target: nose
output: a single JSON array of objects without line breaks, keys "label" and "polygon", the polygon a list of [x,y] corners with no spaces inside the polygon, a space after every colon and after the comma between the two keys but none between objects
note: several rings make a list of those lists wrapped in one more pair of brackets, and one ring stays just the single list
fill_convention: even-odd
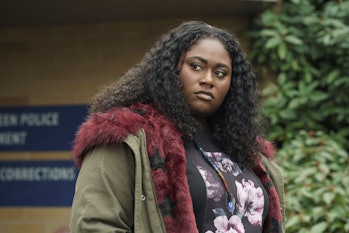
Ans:
[{"label": "nose", "polygon": [[200,85],[204,86],[208,88],[213,88],[215,84],[214,81],[213,74],[210,72],[206,72],[200,81]]}]

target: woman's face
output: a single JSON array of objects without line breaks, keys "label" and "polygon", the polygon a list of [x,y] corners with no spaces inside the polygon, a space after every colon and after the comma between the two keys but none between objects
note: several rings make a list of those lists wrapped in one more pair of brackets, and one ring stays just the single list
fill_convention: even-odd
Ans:
[{"label": "woman's face", "polygon": [[185,56],[179,62],[177,66],[179,70],[179,76],[183,86],[185,99],[186,99],[197,119],[203,123],[206,123],[206,118],[216,111],[220,106],[224,100],[227,93],[230,87],[232,75],[232,62],[228,53],[221,42],[216,39],[204,39],[199,41],[186,51]]}]

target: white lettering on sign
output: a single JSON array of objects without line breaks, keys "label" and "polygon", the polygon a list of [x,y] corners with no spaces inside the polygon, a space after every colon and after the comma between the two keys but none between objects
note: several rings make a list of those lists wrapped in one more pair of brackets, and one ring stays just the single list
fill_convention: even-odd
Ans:
[{"label": "white lettering on sign", "polygon": [[73,181],[76,176],[74,167],[0,167],[0,181]]},{"label": "white lettering on sign", "polygon": [[17,114],[5,113],[0,113],[0,127],[10,127],[17,126],[18,124],[18,116]]},{"label": "white lettering on sign", "polygon": [[21,131],[19,132],[0,132],[0,145],[24,145],[26,142],[27,132]]},{"label": "white lettering on sign", "polygon": [[59,113],[57,112],[48,112],[46,113],[21,113],[19,121],[21,127],[22,126],[27,126],[31,127],[36,126],[59,126]]}]

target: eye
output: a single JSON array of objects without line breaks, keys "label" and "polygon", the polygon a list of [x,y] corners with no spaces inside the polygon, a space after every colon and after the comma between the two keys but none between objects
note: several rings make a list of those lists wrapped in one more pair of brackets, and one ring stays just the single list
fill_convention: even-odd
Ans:
[{"label": "eye", "polygon": [[191,63],[193,64],[190,64],[191,68],[195,71],[202,71],[203,69],[201,66],[195,63]]},{"label": "eye", "polygon": [[225,72],[220,70],[217,70],[213,73],[215,73],[216,77],[222,78],[226,76],[226,73]]}]

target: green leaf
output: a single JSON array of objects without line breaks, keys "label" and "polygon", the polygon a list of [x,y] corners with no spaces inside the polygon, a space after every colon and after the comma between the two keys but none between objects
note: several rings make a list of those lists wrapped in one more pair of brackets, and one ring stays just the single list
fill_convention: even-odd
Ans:
[{"label": "green leaf", "polygon": [[314,82],[310,84],[308,84],[306,90],[307,88],[307,92],[311,92],[315,90],[318,86],[319,85],[318,82]]},{"label": "green leaf", "polygon": [[334,87],[347,86],[348,88],[349,82],[349,78],[347,77],[341,77],[343,78],[339,78],[335,80],[332,84]]},{"label": "green leaf", "polygon": [[325,193],[323,194],[323,198],[324,202],[328,205],[330,205],[333,200],[335,196],[335,194],[330,192]]},{"label": "green leaf", "polygon": [[300,93],[300,95],[302,95],[303,96],[306,92],[306,86],[304,82],[299,82],[298,85],[298,89]]},{"label": "green leaf", "polygon": [[323,44],[326,46],[331,45],[331,36],[329,35],[325,35],[323,38]]},{"label": "green leaf", "polygon": [[295,98],[291,100],[288,105],[289,108],[294,109],[298,108],[302,104],[298,98]]},{"label": "green leaf", "polygon": [[291,65],[292,69],[296,71],[299,71],[300,69],[299,63],[298,60],[294,59],[293,61],[292,59]]},{"label": "green leaf", "polygon": [[349,232],[349,221],[345,224],[344,229],[344,230]]},{"label": "green leaf", "polygon": [[326,93],[319,91],[314,91],[313,93],[312,91],[310,98],[311,100],[316,102],[320,102],[327,99],[327,97],[328,99],[330,95],[327,93]]},{"label": "green leaf", "polygon": [[261,30],[259,34],[261,36],[269,36],[273,37],[278,36],[278,32],[274,30],[268,29],[263,29],[265,30]]},{"label": "green leaf", "polygon": [[304,80],[308,83],[312,82],[313,80],[313,78],[310,72],[306,72],[304,75]]},{"label": "green leaf", "polygon": [[333,71],[329,73],[326,79],[326,83],[329,84],[333,83],[334,80],[338,77],[340,73],[339,70],[333,70]]},{"label": "green leaf", "polygon": [[266,50],[267,49],[270,49],[276,47],[282,42],[280,38],[281,37],[274,37],[270,39],[269,39],[265,45]]},{"label": "green leaf", "polygon": [[286,39],[284,40],[290,43],[295,45],[299,45],[303,44],[303,41],[297,37],[292,35],[287,35],[287,37],[286,35],[284,39]]},{"label": "green leaf", "polygon": [[292,99],[298,96],[299,94],[300,93],[296,90],[288,89],[290,90],[285,91],[285,95],[290,99]]},{"label": "green leaf", "polygon": [[279,89],[278,88],[275,84],[272,83],[268,85],[262,90],[262,95],[265,96],[273,95],[277,93]]},{"label": "green leaf", "polygon": [[312,213],[311,213],[313,218],[315,219],[313,220],[317,220],[321,218],[322,216],[323,218],[324,212],[324,207],[316,207],[316,206],[312,209]]},{"label": "green leaf", "polygon": [[321,222],[316,224],[311,228],[310,233],[320,233],[325,232],[326,228],[327,230],[328,224],[327,222]]},{"label": "green leaf", "polygon": [[328,220],[328,221],[332,222],[340,216],[340,209],[336,210],[338,209],[332,209],[332,211],[331,211],[327,214]]},{"label": "green leaf", "polygon": [[292,226],[299,225],[300,221],[299,216],[297,215],[296,215],[289,217],[287,220],[286,224],[286,228],[288,228]]},{"label": "green leaf", "polygon": [[285,109],[281,111],[279,112],[281,113],[279,113],[281,117],[281,118],[286,119],[296,119],[297,117],[297,115],[295,111],[291,109]]},{"label": "green leaf", "polygon": [[287,47],[285,43],[281,43],[278,47],[278,55],[281,60],[284,60],[286,56],[287,52]]},{"label": "green leaf", "polygon": [[282,85],[286,83],[287,79],[287,77],[285,73],[280,73],[278,76],[278,81],[279,85]]}]

